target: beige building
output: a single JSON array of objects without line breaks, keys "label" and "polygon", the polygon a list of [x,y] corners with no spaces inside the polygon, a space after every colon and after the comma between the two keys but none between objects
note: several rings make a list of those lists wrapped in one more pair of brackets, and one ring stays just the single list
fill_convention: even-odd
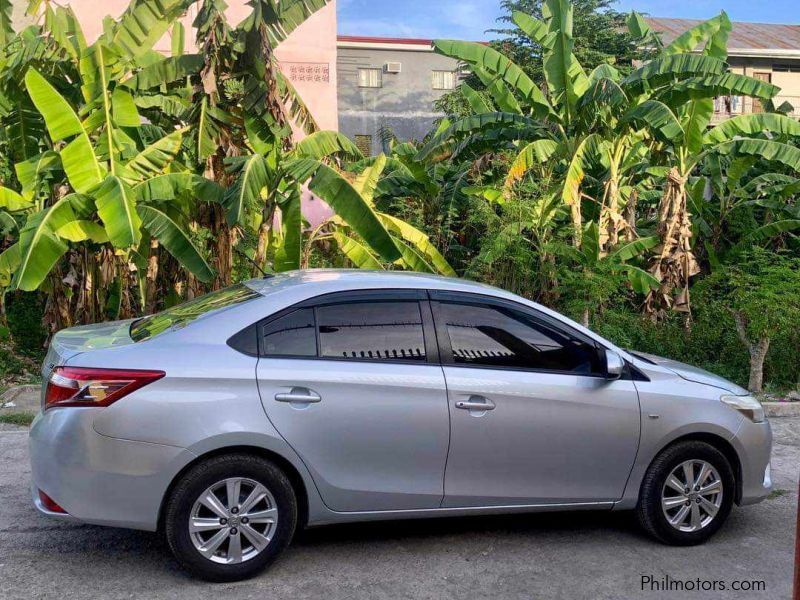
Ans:
[{"label": "beige building", "polygon": [[[774,101],[776,107],[787,101],[793,108],[790,114],[800,118],[800,25],[770,24],[734,22],[728,45],[729,53],[728,61],[732,72],[747,75],[770,82],[782,89]],[[717,98],[715,102],[715,120],[719,121],[734,115],[763,111],[763,107],[758,100],[733,96]],[[660,32],[663,43],[668,44],[678,36],[702,21],[687,19],[660,18],[646,18],[653,31]]]}]

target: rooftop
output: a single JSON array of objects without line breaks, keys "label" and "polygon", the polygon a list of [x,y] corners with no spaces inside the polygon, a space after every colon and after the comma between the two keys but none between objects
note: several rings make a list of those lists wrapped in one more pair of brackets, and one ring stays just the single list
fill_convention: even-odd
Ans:
[{"label": "rooftop", "polygon": [[[730,55],[749,56],[793,57],[800,58],[800,25],[739,22],[733,22],[728,45]],[[702,22],[701,20],[672,18],[646,17],[646,20],[652,29],[660,33],[664,43],[668,44],[684,32]]]}]

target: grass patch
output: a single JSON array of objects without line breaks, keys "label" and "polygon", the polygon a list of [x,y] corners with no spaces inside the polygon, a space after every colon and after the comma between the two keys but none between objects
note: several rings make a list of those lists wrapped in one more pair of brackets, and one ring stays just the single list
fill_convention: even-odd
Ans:
[{"label": "grass patch", "polygon": [[787,495],[790,493],[788,490],[782,489],[775,489],[769,494],[768,499],[770,500],[779,498]]},{"label": "grass patch", "polygon": [[29,427],[34,419],[36,414],[25,412],[20,413],[0,413],[0,423]]}]

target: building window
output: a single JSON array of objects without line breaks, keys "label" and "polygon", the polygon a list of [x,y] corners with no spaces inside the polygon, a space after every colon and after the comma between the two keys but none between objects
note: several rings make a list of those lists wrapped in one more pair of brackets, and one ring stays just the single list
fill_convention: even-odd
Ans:
[{"label": "building window", "polygon": [[358,87],[367,88],[378,88],[382,87],[382,73],[381,69],[375,68],[358,68]]},{"label": "building window", "polygon": [[432,72],[432,88],[435,90],[450,90],[455,89],[457,81],[457,74],[453,71],[442,71],[436,70]]},{"label": "building window", "polygon": [[355,135],[355,143],[357,147],[361,152],[365,156],[372,156],[372,135]]},{"label": "building window", "polygon": [[792,73],[796,73],[800,72],[800,64],[795,65],[793,64],[777,64],[772,66],[772,72]]}]

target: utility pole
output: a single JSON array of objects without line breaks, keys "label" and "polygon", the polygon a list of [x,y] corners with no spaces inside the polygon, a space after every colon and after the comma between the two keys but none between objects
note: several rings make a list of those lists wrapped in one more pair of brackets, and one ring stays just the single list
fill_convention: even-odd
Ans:
[{"label": "utility pole", "polygon": [[798,498],[797,517],[796,534],[795,557],[794,586],[794,591],[793,596],[794,600],[800,600],[800,483],[798,489]]}]

